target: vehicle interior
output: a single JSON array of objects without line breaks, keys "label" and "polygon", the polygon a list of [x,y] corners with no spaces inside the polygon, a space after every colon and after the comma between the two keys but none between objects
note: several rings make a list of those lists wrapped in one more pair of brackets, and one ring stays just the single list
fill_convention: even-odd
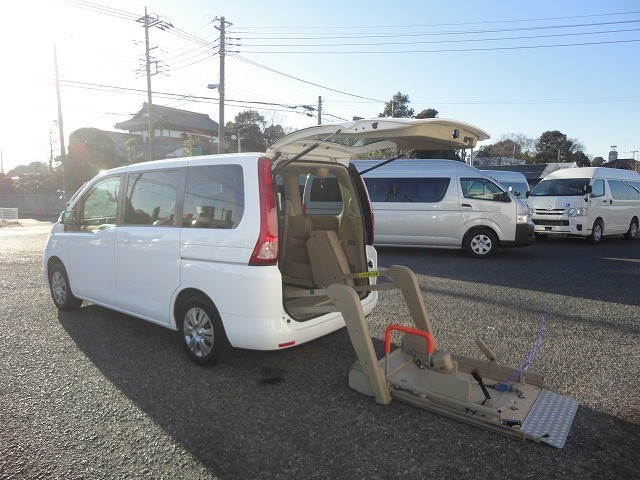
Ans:
[{"label": "vehicle interior", "polygon": [[[307,307],[315,307],[330,304],[327,296],[299,296],[301,291],[326,288],[328,280],[323,271],[323,262],[330,261],[336,262],[345,273],[367,272],[364,225],[359,200],[348,170],[343,165],[303,161],[296,161],[289,164],[275,175],[278,188],[278,204],[280,258],[279,267],[283,277],[285,310],[296,320],[307,320],[322,314],[309,312]],[[317,182],[318,178],[331,179],[326,183],[332,192],[330,201],[320,201],[312,207],[304,203],[304,198],[313,198],[318,196],[305,195],[305,190],[315,183],[316,188],[322,188],[322,182]],[[358,285],[367,285],[368,279],[349,280]],[[337,182],[339,189],[334,188]]]}]

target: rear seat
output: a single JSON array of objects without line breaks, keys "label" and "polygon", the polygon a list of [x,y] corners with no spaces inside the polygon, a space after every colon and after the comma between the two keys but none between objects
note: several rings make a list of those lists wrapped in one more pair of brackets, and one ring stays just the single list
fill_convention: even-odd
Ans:
[{"label": "rear seat", "polygon": [[289,218],[289,222],[285,230],[283,237],[283,243],[284,263],[282,268],[285,284],[297,286],[312,287],[315,285],[313,272],[309,256],[308,243],[312,231],[332,231],[336,237],[335,230],[337,230],[339,225],[339,221],[337,217],[329,216],[323,216],[297,215]]}]

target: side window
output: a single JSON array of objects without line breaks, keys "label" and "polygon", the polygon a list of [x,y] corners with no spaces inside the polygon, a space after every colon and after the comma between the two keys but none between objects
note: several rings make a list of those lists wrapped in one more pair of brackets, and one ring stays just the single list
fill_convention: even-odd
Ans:
[{"label": "side window", "polygon": [[503,191],[495,184],[488,179],[480,178],[461,178],[460,181],[464,198],[471,198],[496,201],[503,201]]},{"label": "side window", "polygon": [[152,171],[129,174],[125,202],[124,225],[173,225],[174,221],[177,187],[180,176],[179,170],[156,170]]},{"label": "side window", "polygon": [[604,179],[596,179],[593,184],[592,187],[592,191],[590,195],[591,198],[600,197],[605,195]]},{"label": "side window", "polygon": [[83,197],[79,202],[76,211],[77,219],[81,229],[82,230],[90,231],[101,230],[115,226],[116,222],[118,199],[120,192],[121,179],[120,175],[103,179],[97,182]]},{"label": "side window", "polygon": [[371,202],[405,202],[428,203],[440,202],[444,197],[450,182],[450,178],[364,178]]},{"label": "side window", "polygon": [[630,196],[631,199],[636,200],[640,200],[640,181],[629,181],[627,183],[631,189]]},{"label": "side window", "polygon": [[620,200],[625,200],[629,199],[627,192],[627,186],[622,181],[618,180],[608,180],[609,186],[611,190],[613,199]]},{"label": "side window", "polygon": [[244,183],[242,167],[238,165],[212,165],[204,166],[188,167],[182,222],[183,227],[200,228],[232,229],[237,227],[243,217],[244,207]]}]

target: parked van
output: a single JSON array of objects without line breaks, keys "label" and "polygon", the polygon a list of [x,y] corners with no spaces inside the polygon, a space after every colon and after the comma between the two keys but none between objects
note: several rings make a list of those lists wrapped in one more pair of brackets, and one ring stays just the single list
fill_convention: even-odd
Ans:
[{"label": "parked van", "polygon": [[640,215],[640,174],[633,171],[603,167],[584,167],[559,170],[548,175],[535,187],[527,201],[532,208],[536,238],[545,239],[550,235],[566,235],[586,237],[593,243],[599,243],[604,236],[622,234],[629,240],[637,238]]},{"label": "parked van", "polygon": [[[459,122],[439,120],[376,119],[314,127],[296,132],[277,141],[266,154],[254,153],[192,157],[135,164],[102,172],[82,187],[52,229],[43,254],[43,277],[59,310],[77,310],[85,300],[176,330],[189,357],[198,364],[209,365],[217,361],[230,346],[258,350],[275,350],[296,346],[345,326],[341,314],[321,309],[329,297],[302,295],[312,289],[325,289],[307,242],[317,232],[332,240],[330,247],[352,273],[362,274],[352,282],[362,288],[374,281],[366,272],[376,269],[377,260],[374,248],[371,209],[364,185],[354,167],[349,165],[350,156],[384,148],[472,148],[485,132]],[[329,214],[307,214],[304,209],[300,187],[310,175],[335,182],[340,193],[340,208]],[[377,293],[360,288],[358,292],[365,315],[371,312],[377,301]]]},{"label": "parked van", "polygon": [[396,161],[371,170],[379,161],[354,161],[359,171],[364,172],[363,176],[373,208],[375,217],[375,245],[388,246],[462,248],[474,258],[489,258],[498,247],[531,245],[533,241],[533,224],[529,218],[527,205],[508,192],[491,178],[474,167],[452,160],[408,160]]},{"label": "parked van", "polygon": [[525,175],[520,172],[497,170],[481,170],[481,171],[498,182],[515,196],[523,200],[529,196],[531,190]]}]

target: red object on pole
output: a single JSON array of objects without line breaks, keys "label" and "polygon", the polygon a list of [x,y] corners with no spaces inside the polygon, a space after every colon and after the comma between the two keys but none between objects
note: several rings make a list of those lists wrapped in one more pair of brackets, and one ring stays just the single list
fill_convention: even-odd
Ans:
[{"label": "red object on pole", "polygon": [[411,334],[421,336],[425,338],[427,342],[427,350],[430,355],[434,353],[435,347],[435,341],[430,333],[426,332],[426,331],[400,325],[396,324],[391,324],[386,328],[385,335],[385,354],[390,353],[391,343],[391,335],[392,331],[400,331]]}]

